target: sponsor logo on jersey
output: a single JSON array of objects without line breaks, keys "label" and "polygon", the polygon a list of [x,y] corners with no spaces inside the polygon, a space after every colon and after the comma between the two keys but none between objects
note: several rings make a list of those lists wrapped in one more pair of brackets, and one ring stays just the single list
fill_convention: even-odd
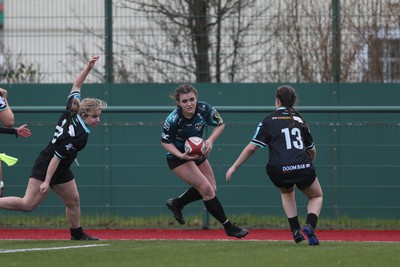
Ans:
[{"label": "sponsor logo on jersey", "polygon": [[200,123],[196,123],[195,126],[196,130],[199,131],[202,129],[202,124]]},{"label": "sponsor logo on jersey", "polygon": [[312,165],[310,164],[298,164],[294,165],[282,166],[282,171],[285,172],[289,172],[295,170],[299,170],[308,168]]},{"label": "sponsor logo on jersey", "polygon": [[163,126],[163,128],[167,131],[169,131],[170,127],[170,125],[166,120]]},{"label": "sponsor logo on jersey", "polygon": [[214,109],[212,113],[212,116],[217,123],[218,126],[222,125],[224,122],[222,118],[218,112]]},{"label": "sponsor logo on jersey", "polygon": [[303,124],[303,120],[299,117],[297,116],[293,116],[293,119],[297,121],[302,124]]},{"label": "sponsor logo on jersey", "polygon": [[271,118],[273,119],[271,120],[289,120],[292,118],[289,116],[276,116]]},{"label": "sponsor logo on jersey", "polygon": [[76,150],[73,145],[74,144],[68,143],[70,144],[65,145],[66,150],[68,151],[72,149],[72,150]]},{"label": "sponsor logo on jersey", "polygon": [[162,139],[167,140],[169,139],[169,135],[164,133],[162,133]]}]

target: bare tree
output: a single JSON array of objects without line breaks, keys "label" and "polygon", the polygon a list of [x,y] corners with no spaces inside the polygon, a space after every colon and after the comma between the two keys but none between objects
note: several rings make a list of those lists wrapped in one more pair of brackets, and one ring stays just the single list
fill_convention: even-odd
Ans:
[{"label": "bare tree", "polygon": [[[120,0],[113,3],[117,14],[123,14],[114,16],[115,30],[119,32],[113,37],[113,57],[114,81],[118,83],[163,82],[169,83],[184,82],[331,82],[333,75],[333,63],[340,60],[340,82],[351,82],[364,81],[369,82],[396,81],[400,80],[399,39],[400,4],[390,1],[348,0],[341,2],[340,33],[340,58],[334,58],[332,22],[332,1],[310,0],[306,1],[294,0],[271,1],[249,0]],[[71,47],[72,53],[86,63],[87,57],[80,47]],[[104,39],[103,35],[84,25],[82,29],[92,36]],[[103,81],[102,73],[98,73],[99,80]],[[99,51],[104,51],[104,47],[98,47]]]},{"label": "bare tree", "polygon": [[[350,33],[348,40],[356,43],[358,60],[359,64],[358,71],[362,76],[358,79],[364,82],[391,82],[400,80],[400,4],[388,1],[368,1],[364,3],[355,0],[351,0],[349,4],[352,8],[351,14],[348,10],[343,9],[346,15],[348,28]],[[367,9],[370,16],[361,18],[353,14],[364,14]],[[355,40],[354,36],[358,37]]]},{"label": "bare tree", "polygon": [[[331,17],[328,12],[329,8],[325,1],[314,1],[312,5],[308,2],[293,0],[282,0],[279,6],[276,19],[278,23],[274,24],[275,42],[276,55],[274,59],[279,68],[271,80],[302,82],[327,82],[331,80],[331,46],[332,42],[331,37],[332,32],[331,27]],[[322,11],[325,13],[317,16],[315,14],[317,10]]]},{"label": "bare tree", "polygon": [[16,53],[4,47],[5,46],[0,42],[0,55],[2,59],[0,66],[0,81],[3,83],[41,83],[42,75],[40,71],[40,66],[37,66],[32,63],[27,63],[20,53]]},{"label": "bare tree", "polygon": [[[261,35],[252,39],[247,38],[252,31],[256,31],[254,21],[265,13],[267,8],[256,7],[256,0],[238,0],[234,1],[212,0],[182,0],[172,1],[150,0],[123,0],[117,5],[121,8],[129,8],[143,15],[150,27],[146,28],[146,32],[141,35],[135,32],[130,33],[131,40],[130,45],[123,46],[128,50],[132,50],[140,56],[140,61],[134,60],[137,67],[157,73],[158,77],[153,77],[154,81],[160,78],[165,82],[175,82],[179,80],[201,82],[233,82],[242,80],[247,75],[239,76],[240,71],[260,63],[264,55],[260,48],[268,42],[267,38]],[[257,51],[258,56],[248,56],[248,52]]]}]

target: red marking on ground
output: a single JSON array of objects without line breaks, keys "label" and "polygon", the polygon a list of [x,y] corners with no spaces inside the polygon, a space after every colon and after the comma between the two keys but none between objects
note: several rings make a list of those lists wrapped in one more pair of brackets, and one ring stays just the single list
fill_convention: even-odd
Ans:
[{"label": "red marking on ground", "polygon": [[[224,230],[188,230],[166,229],[97,229],[95,230],[87,229],[86,232],[90,235],[96,236],[103,240],[149,240],[153,239],[160,240],[238,240],[238,239],[226,236]],[[320,241],[375,241],[380,242],[385,241],[396,242],[400,242],[400,230],[320,230],[316,232]],[[40,240],[67,240],[70,238],[68,229],[10,229],[0,228],[0,239],[17,239]],[[254,229],[249,229],[250,233],[245,237],[240,240],[287,240],[292,241],[292,236],[290,230]]]}]

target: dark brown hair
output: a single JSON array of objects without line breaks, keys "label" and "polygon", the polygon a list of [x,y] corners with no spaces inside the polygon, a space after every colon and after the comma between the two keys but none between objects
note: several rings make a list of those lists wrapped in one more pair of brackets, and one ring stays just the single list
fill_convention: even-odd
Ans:
[{"label": "dark brown hair", "polygon": [[283,85],[283,86],[278,87],[276,91],[276,99],[277,97],[280,101],[282,106],[283,106],[289,109],[294,107],[294,106],[296,103],[297,97],[295,89],[290,86],[287,85]]},{"label": "dark brown hair", "polygon": [[294,105],[296,104],[297,99],[297,95],[295,89],[292,87],[287,85],[283,85],[283,86],[278,87],[276,91],[276,98],[277,98],[281,101],[281,106],[285,107],[288,111],[289,115],[291,117],[292,123],[288,126],[291,128],[295,127],[294,126],[293,112],[297,113],[302,119],[303,121],[303,126],[306,127],[307,125],[301,115],[294,109]]},{"label": "dark brown hair", "polygon": [[192,86],[187,84],[183,84],[179,86],[178,86],[175,91],[173,95],[171,95],[171,98],[174,99],[179,102],[180,94],[187,94],[191,92],[195,92],[194,93],[197,99],[198,95],[198,91]]}]

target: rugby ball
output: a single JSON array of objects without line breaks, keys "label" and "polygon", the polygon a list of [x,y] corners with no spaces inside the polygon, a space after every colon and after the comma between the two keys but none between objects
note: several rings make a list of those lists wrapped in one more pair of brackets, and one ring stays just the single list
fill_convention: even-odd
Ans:
[{"label": "rugby ball", "polygon": [[205,143],[203,139],[199,137],[194,137],[196,136],[188,138],[185,142],[185,152],[188,152],[188,155],[199,155],[199,156],[203,155],[206,149]]}]

